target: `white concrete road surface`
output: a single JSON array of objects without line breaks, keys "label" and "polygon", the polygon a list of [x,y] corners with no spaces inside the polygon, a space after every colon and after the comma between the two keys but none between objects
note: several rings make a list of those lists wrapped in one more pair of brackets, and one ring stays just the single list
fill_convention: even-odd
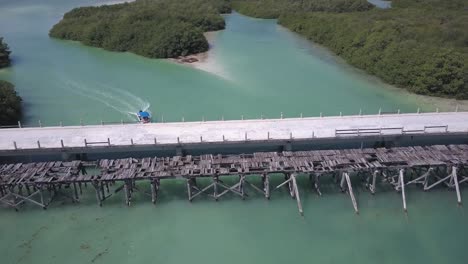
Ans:
[{"label": "white concrete road surface", "polygon": [[[313,136],[317,138],[324,138],[335,137],[335,129],[395,128],[399,127],[405,130],[423,130],[425,126],[447,126],[448,132],[468,132],[468,112],[452,112],[448,113],[394,114],[357,116],[300,118],[255,120],[163,123],[137,124],[128,124],[56,127],[0,129],[0,150],[12,150],[16,141],[16,148],[27,149],[39,148],[37,143],[39,140],[41,148],[60,148],[62,139],[65,147],[85,147],[85,141],[90,142],[106,142],[109,137],[111,145],[130,145],[133,138],[133,144],[154,144],[156,137],[157,143],[177,143],[177,138],[183,143],[193,143],[200,142],[200,136],[204,142],[218,142],[224,139],[228,141],[243,141],[247,133],[248,140],[266,140],[269,133],[271,139],[289,139],[291,135],[295,138],[309,138]],[[445,132],[445,128],[426,128],[426,133],[436,133]],[[401,130],[387,130],[383,129],[381,134],[401,134]]]}]

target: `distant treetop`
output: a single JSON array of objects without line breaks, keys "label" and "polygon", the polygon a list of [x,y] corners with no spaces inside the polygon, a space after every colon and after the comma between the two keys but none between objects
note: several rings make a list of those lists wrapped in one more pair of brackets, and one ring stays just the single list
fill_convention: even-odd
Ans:
[{"label": "distant treetop", "polygon": [[0,68],[7,67],[11,64],[11,61],[9,56],[11,53],[7,44],[4,42],[2,37],[0,37]]}]

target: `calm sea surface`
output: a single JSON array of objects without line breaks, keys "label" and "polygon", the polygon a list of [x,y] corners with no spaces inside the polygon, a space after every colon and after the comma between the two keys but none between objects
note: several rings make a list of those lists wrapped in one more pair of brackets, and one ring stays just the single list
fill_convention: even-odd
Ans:
[{"label": "calm sea surface", "polygon": [[[422,263],[466,263],[465,248],[468,242],[468,231],[465,209],[457,207],[455,193],[442,189],[424,193],[418,189],[408,189],[408,216],[403,213],[400,195],[386,189],[373,196],[355,184],[361,215],[354,215],[350,199],[331,183],[324,184],[322,197],[317,197],[304,177],[298,181],[306,217],[299,217],[295,203],[284,190],[273,193],[270,202],[249,190],[250,196],[244,201],[232,196],[224,197],[218,202],[203,198],[192,203],[186,202],[185,183],[178,181],[163,182],[161,196],[156,206],[151,205],[149,197],[137,195],[131,208],[123,206],[123,197],[120,193],[105,202],[102,208],[97,207],[91,187],[80,204],[73,204],[65,198],[58,199],[47,211],[29,206],[18,212],[0,208],[0,263],[166,263]],[[419,108],[432,111],[432,106],[418,103],[417,97],[406,94],[348,66],[322,48],[312,44],[276,24],[275,20],[252,19],[235,13],[226,16],[227,29],[214,34],[208,59],[203,66],[204,71],[161,60],[148,59],[128,53],[114,53],[68,41],[50,39],[47,34],[52,25],[59,21],[64,12],[76,6],[96,4],[106,1],[19,0],[15,1],[0,0],[0,32],[13,50],[14,66],[0,71],[0,78],[13,82],[24,100],[25,112],[23,123],[34,125],[40,120],[47,125],[63,124],[94,123],[106,121],[134,120],[134,112],[140,109],[149,109],[157,119],[181,120],[219,119],[223,116],[227,119],[270,117],[307,115],[316,117],[321,112],[327,115],[352,114],[360,112],[375,113],[379,110],[412,112]]]}]

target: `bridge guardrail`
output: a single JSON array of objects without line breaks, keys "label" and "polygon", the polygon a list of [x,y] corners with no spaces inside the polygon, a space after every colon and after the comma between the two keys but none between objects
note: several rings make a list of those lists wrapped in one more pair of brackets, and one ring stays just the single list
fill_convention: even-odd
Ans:
[{"label": "bridge guardrail", "polygon": [[[372,128],[363,128],[341,129],[335,129],[335,136],[352,136],[375,135],[382,135],[395,134],[390,132],[394,131],[399,131],[397,134],[409,134],[416,133],[414,134],[423,133],[438,133],[442,132],[444,133],[448,133],[448,125],[438,125],[436,126],[426,126],[422,129],[406,129],[403,127],[394,127]],[[439,130],[442,129],[442,131]],[[385,133],[389,132],[391,133]]]},{"label": "bridge guardrail", "polygon": [[[399,108],[398,111],[382,111],[382,108],[379,109],[378,113],[374,114],[364,114],[361,109],[358,114],[343,115],[341,111],[337,117],[349,116],[348,117],[356,116],[357,117],[379,115],[389,115],[412,114],[437,113],[454,113],[459,112],[457,104],[455,111],[439,112],[438,107],[435,112],[422,112],[419,107],[416,112],[402,113]],[[120,121],[105,121],[101,120],[91,124],[85,124],[84,120],[80,118],[79,124],[73,124],[72,126],[104,125],[133,124],[137,124],[140,122],[136,120],[132,121],[125,121],[121,119]],[[25,125],[18,121],[16,125],[8,125],[0,126],[0,129],[17,128],[27,128],[44,127],[57,126],[53,125],[43,126],[43,122],[39,119],[36,125],[29,123]],[[164,115],[155,117],[159,121],[156,123],[179,122],[205,122],[207,121],[204,116],[199,120],[188,121],[183,117],[177,121],[169,121],[164,119]],[[304,116],[303,113],[300,113],[299,117],[285,117],[281,111],[280,119],[313,118],[321,118],[325,117],[321,111],[319,116]],[[240,120],[263,120],[278,119],[277,117],[271,118],[267,117],[261,113],[260,118],[245,119],[243,114]],[[212,121],[229,121],[222,116],[220,120],[209,120]],[[62,120],[56,125],[62,127],[64,126]],[[331,115],[330,118],[335,116]]]}]

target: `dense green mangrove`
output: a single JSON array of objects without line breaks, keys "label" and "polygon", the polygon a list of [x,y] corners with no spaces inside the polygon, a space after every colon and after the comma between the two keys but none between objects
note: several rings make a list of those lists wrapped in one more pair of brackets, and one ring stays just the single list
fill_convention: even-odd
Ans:
[{"label": "dense green mangrove", "polygon": [[136,2],[94,7],[82,7],[73,9],[64,15],[63,19],[50,30],[49,35],[56,38],[79,41],[87,45],[103,48],[112,51],[127,51],[151,58],[170,58],[203,52],[208,50],[208,43],[202,32],[224,29],[225,25],[224,20],[220,14],[230,12],[230,3],[225,0],[137,0]]},{"label": "dense green mangrove", "polygon": [[[308,3],[323,3],[323,0],[245,0],[234,2],[233,8],[242,13],[258,17],[278,17],[280,24],[328,48],[351,64],[381,78],[387,82],[402,87],[419,94],[468,99],[468,1],[460,0],[393,0],[391,9],[364,8],[354,9],[352,8],[337,10],[333,8],[335,2],[345,1],[351,7],[351,3],[361,1],[330,0],[329,9],[305,8]],[[287,3],[298,8],[286,7]],[[271,13],[264,10],[278,10]]]},{"label": "dense green mangrove", "polygon": [[9,49],[8,45],[4,42],[2,37],[0,37],[0,68],[7,67],[11,64],[10,56],[11,52]]},{"label": "dense green mangrove", "polygon": [[14,85],[8,82],[0,80],[0,126],[9,125],[16,125],[19,120],[20,120],[22,112],[21,107],[21,102],[22,100],[20,96],[18,96],[14,88]]},{"label": "dense green mangrove", "polygon": [[341,12],[364,11],[373,8],[373,5],[365,0],[234,0],[232,3],[233,8],[240,13],[250,16],[260,18],[266,18],[268,19],[277,18],[282,14],[292,14],[300,12],[316,12],[320,11],[327,12],[335,12],[339,13]]}]

